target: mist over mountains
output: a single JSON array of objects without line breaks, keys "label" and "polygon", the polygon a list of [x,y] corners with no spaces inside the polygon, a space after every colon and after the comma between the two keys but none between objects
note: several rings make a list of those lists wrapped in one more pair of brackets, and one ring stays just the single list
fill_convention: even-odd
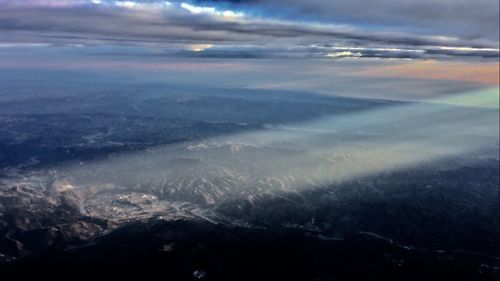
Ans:
[{"label": "mist over mountains", "polygon": [[[374,269],[354,262],[351,251],[372,261],[394,278],[403,274],[398,268],[413,271],[429,259],[437,261],[419,277],[492,278],[498,274],[499,233],[498,216],[498,108],[484,107],[476,92],[430,102],[418,102],[352,98],[280,90],[216,89],[201,92],[199,87],[163,85],[140,87],[134,82],[127,82],[82,95],[76,84],[82,77],[72,81],[76,87],[57,93],[46,90],[24,94],[2,93],[0,116],[1,130],[1,268],[10,274],[18,274],[19,269],[27,267],[44,276],[70,276],[70,269],[78,272],[82,262],[102,269],[102,259],[92,255],[112,255],[121,248],[123,261],[137,264],[131,275],[162,261],[179,265],[171,272],[174,279],[189,280],[194,272],[215,280],[236,278],[250,264],[267,268],[247,277],[291,278],[291,272],[307,279],[371,275]],[[281,264],[291,262],[285,253],[292,251],[301,260],[308,258],[305,248],[289,245],[287,239],[298,239],[311,247],[325,247],[337,253],[333,263],[340,268],[330,272],[321,266],[305,265],[300,269],[282,272]],[[258,249],[269,249],[266,243],[277,244],[266,251],[280,259],[272,269],[264,266]],[[229,263],[231,247],[241,247],[244,265],[221,269]],[[108,271],[118,278],[128,272],[106,261]],[[51,263],[60,264],[63,256],[68,269],[53,275]],[[327,252],[318,249],[315,255],[331,258]],[[458,277],[448,268],[461,265]],[[356,269],[350,274],[343,270],[351,265]],[[159,271],[150,269],[149,275],[152,279]],[[462,104],[471,97],[478,103]],[[39,258],[48,260],[46,266],[41,265]]]}]

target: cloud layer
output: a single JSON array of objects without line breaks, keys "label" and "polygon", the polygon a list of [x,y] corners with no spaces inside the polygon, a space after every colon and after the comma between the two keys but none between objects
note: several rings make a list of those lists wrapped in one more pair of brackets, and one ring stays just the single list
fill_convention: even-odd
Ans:
[{"label": "cloud layer", "polygon": [[[21,2],[0,0],[0,33],[3,39],[1,43],[100,44],[136,44],[181,50],[174,55],[187,56],[216,57],[322,57],[332,58],[353,57],[407,58],[470,58],[497,59],[499,54],[498,45],[498,5],[490,5],[491,1],[479,1],[471,8],[467,1],[441,1],[437,4],[426,1],[415,4],[409,1],[398,2],[382,0],[376,1],[303,1],[283,0],[269,4],[258,1],[195,1],[190,3],[158,1],[106,1],[94,0],[56,1],[52,0],[38,1],[31,0]],[[192,44],[215,47],[193,52]]]}]

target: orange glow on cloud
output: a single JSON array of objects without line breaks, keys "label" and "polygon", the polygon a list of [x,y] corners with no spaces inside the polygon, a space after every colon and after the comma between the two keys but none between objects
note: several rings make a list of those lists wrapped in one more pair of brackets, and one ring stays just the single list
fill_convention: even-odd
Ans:
[{"label": "orange glow on cloud", "polygon": [[443,80],[451,80],[471,82],[492,85],[499,85],[499,63],[476,63],[454,62],[420,61],[416,62],[409,62],[402,64],[398,64],[375,67],[371,67],[364,70],[359,74],[380,77],[407,78]]}]

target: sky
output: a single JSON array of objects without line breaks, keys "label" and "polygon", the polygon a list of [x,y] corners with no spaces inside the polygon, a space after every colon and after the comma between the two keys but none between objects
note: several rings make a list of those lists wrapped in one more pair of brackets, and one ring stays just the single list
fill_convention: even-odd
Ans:
[{"label": "sky", "polygon": [[325,94],[404,100],[417,100],[487,88],[499,88],[499,5],[497,0],[442,0],[438,1],[384,0],[320,1],[279,0],[273,1],[249,0],[194,0],[176,1],[138,0],[132,1],[112,0],[0,0],[0,70],[81,70],[85,71],[150,73],[146,77],[191,84],[231,87],[299,90]]}]

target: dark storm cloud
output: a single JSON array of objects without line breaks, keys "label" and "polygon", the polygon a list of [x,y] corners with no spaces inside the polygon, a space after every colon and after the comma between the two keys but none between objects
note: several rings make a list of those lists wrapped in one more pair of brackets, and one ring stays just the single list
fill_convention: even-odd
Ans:
[{"label": "dark storm cloud", "polygon": [[245,9],[257,9],[284,16],[320,19],[327,21],[354,24],[369,25],[394,29],[405,29],[420,33],[449,35],[476,38],[486,38],[498,42],[499,3],[494,0],[480,0],[476,1],[464,0],[443,0],[439,1],[427,0],[416,1],[412,0],[402,0],[398,1],[388,0],[352,0],[348,1],[340,0],[310,0],[306,1],[298,0],[282,0],[272,1],[252,0],[246,1],[218,0],[197,0],[196,3],[224,3],[235,6],[239,6]]}]

